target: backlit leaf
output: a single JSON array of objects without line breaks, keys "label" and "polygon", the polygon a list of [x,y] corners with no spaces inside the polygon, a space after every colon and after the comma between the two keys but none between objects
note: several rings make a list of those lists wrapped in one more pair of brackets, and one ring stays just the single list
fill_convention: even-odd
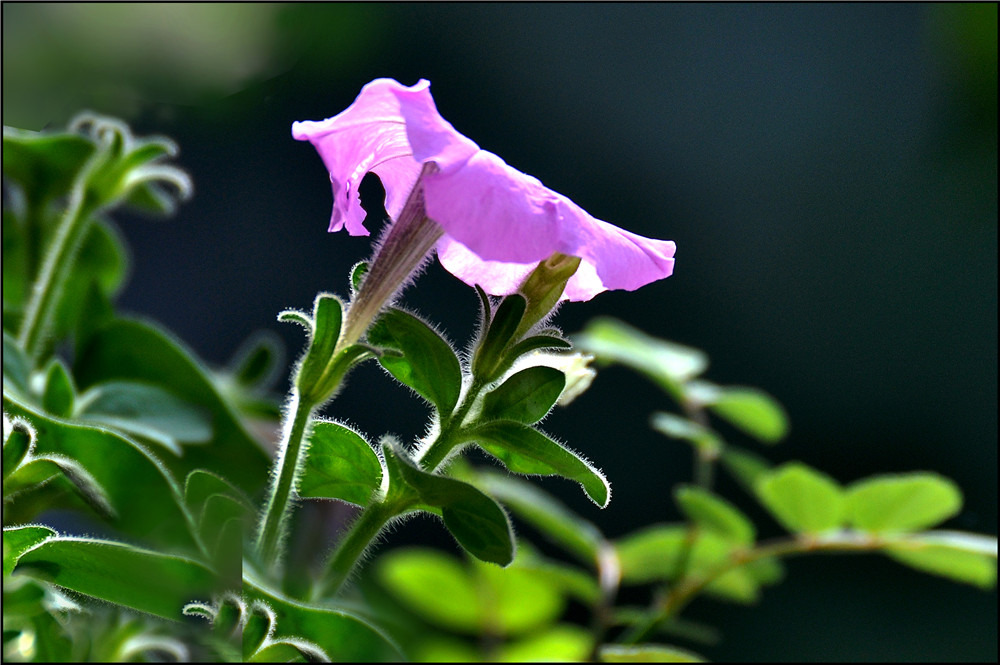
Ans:
[{"label": "backlit leaf", "polygon": [[845,505],[844,494],[837,482],[824,474],[803,464],[794,462],[783,465],[759,477],[756,486],[757,495],[761,502],[786,529],[794,532],[817,533],[842,526],[845,516]]}]

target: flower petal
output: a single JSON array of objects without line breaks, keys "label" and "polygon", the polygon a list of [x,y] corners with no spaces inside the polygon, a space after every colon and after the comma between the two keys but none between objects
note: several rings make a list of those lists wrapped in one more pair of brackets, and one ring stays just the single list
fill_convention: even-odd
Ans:
[{"label": "flower petal", "polygon": [[[413,158],[399,101],[393,92],[408,89],[392,79],[377,79],[366,85],[352,105],[339,114],[321,121],[293,122],[292,133],[296,140],[309,140],[318,151],[330,175],[334,200],[329,231],[337,231],[346,227],[350,235],[369,235],[369,230],[364,227],[365,212],[360,205],[358,186],[367,172],[372,171],[379,176],[386,191],[385,208],[391,217],[397,216],[420,173],[421,163]],[[426,89],[429,83],[422,79],[412,89]]]}]

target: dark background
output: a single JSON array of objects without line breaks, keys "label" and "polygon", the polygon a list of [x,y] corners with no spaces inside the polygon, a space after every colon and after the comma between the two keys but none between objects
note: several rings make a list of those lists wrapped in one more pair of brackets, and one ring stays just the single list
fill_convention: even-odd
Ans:
[{"label": "dark background", "polygon": [[[931,469],[955,479],[966,493],[966,508],[948,527],[994,533],[997,521],[997,5],[239,5],[45,5],[3,4],[3,123],[30,129],[62,126],[81,107],[125,117],[141,132],[174,136],[197,195],[167,222],[120,216],[120,226],[132,249],[132,277],[120,300],[125,309],[164,322],[210,363],[222,365],[253,330],[274,330],[294,358],[302,342],[299,329],[274,321],[281,308],[307,308],[319,289],[346,293],[346,271],[370,252],[370,239],[326,234],[332,196],[321,162],[310,145],[290,139],[291,122],[335,115],[373,78],[430,79],[439,110],[459,131],[605,220],[644,235],[677,241],[675,275],[634,293],[609,293],[563,308],[557,323],[571,333],[599,314],[619,317],[650,333],[704,349],[712,359],[707,379],[760,386],[783,402],[793,421],[789,441],[763,453],[775,461],[802,459],[846,483],[871,473]],[[872,556],[791,560],[786,583],[767,591],[756,609],[697,602],[690,615],[722,628],[725,641],[701,652],[716,660],[996,660],[997,596],[920,574]],[[648,414],[671,406],[656,387],[622,368],[602,372],[589,392],[549,418],[545,428],[602,466],[616,490],[610,507],[600,513],[572,484],[551,479],[542,484],[615,537],[649,522],[676,519],[669,488],[691,476],[688,451],[648,430]],[[421,433],[424,409],[373,366],[359,369],[330,411],[375,437],[389,431],[408,438]],[[405,299],[464,345],[475,321],[476,297],[435,263]],[[419,542],[440,526],[415,519],[392,538]],[[751,507],[769,536],[779,529]],[[750,506],[725,480],[719,490]]]}]

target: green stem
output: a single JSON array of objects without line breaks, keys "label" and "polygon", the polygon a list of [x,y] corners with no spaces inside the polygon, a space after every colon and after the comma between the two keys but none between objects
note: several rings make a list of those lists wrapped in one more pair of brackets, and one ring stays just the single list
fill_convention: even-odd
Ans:
[{"label": "green stem", "polygon": [[286,529],[286,523],[295,482],[305,458],[304,452],[307,427],[315,405],[296,394],[290,422],[279,448],[278,468],[269,490],[265,513],[257,538],[257,552],[262,565],[273,568],[282,557],[282,542]]},{"label": "green stem", "polygon": [[426,471],[432,472],[437,469],[460,440],[455,434],[460,431],[462,424],[486,383],[474,378],[464,398],[452,415],[447,417],[443,416],[440,430],[434,440],[419,453],[417,461]]},{"label": "green stem", "polygon": [[719,577],[737,567],[766,558],[776,558],[820,552],[866,552],[879,550],[884,543],[878,539],[865,534],[861,535],[849,532],[827,535],[822,539],[803,537],[777,540],[751,549],[734,552],[728,561],[705,573],[684,578],[657,602],[650,615],[645,622],[636,626],[622,637],[621,644],[636,644],[645,640],[664,622],[676,617],[694,598]]},{"label": "green stem", "polygon": [[345,537],[341,540],[326,567],[324,578],[314,589],[313,600],[323,597],[329,597],[335,595],[350,575],[364,552],[375,539],[392,516],[398,514],[397,506],[393,506],[380,502],[375,502],[363,509],[356,521],[350,526]]},{"label": "green stem", "polygon": [[80,175],[76,180],[66,209],[44,258],[38,275],[34,283],[30,299],[27,305],[19,334],[18,341],[29,357],[35,358],[40,353],[50,321],[53,317],[80,246],[90,227],[90,212],[84,204],[86,199],[86,175]]}]

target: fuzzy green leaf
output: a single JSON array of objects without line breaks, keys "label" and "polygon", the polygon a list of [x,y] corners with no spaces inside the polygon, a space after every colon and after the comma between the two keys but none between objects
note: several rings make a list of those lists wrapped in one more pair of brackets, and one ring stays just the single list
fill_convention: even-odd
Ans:
[{"label": "fuzzy green leaf", "polygon": [[506,514],[494,500],[470,484],[451,478],[425,472],[414,465],[401,453],[385,448],[386,463],[396,467],[403,480],[418,493],[421,501],[430,506],[440,508],[445,525],[462,547],[471,554],[479,559],[503,566],[510,564],[514,557],[515,543],[512,528]]},{"label": "fuzzy green leaf", "polygon": [[26,526],[3,527],[3,575],[7,576],[12,574],[15,566],[23,553],[49,538],[57,535],[55,531],[49,527],[38,525],[24,525]]},{"label": "fuzzy green leaf", "polygon": [[398,350],[402,355],[385,354],[379,358],[380,364],[398,380],[411,388],[433,405],[443,417],[448,417],[456,406],[461,389],[462,374],[459,361],[454,351],[445,339],[419,318],[398,309],[390,309],[380,316],[368,331],[367,338],[372,345]]},{"label": "fuzzy green leaf", "polygon": [[311,335],[308,348],[296,375],[296,383],[304,398],[312,402],[320,402],[325,400],[337,386],[339,377],[333,386],[327,368],[331,362],[341,330],[343,306],[338,298],[328,293],[319,293],[314,300]]},{"label": "fuzzy green leaf", "polygon": [[962,504],[961,490],[951,481],[935,473],[911,473],[871,477],[852,484],[846,493],[848,522],[859,529],[875,532],[912,531],[931,527],[958,513]]},{"label": "fuzzy green leaf", "polygon": [[513,294],[504,298],[497,307],[489,322],[489,326],[474,353],[472,364],[473,375],[485,382],[493,381],[500,376],[515,358],[505,356],[505,352],[521,322],[526,309],[527,303],[524,297],[518,294]]},{"label": "fuzzy green leaf", "polygon": [[275,614],[281,636],[304,636],[325,652],[333,662],[404,661],[403,654],[393,640],[374,624],[352,612],[335,608],[314,606],[291,599],[268,585],[254,575],[252,571],[246,571],[244,577],[243,592],[248,599],[258,599],[267,603]]},{"label": "fuzzy green leaf", "polygon": [[558,475],[580,483],[587,495],[600,507],[605,507],[610,499],[610,485],[602,473],[581,456],[529,426],[510,421],[495,421],[478,427],[468,433],[469,437],[512,472],[527,475]]},{"label": "fuzzy green leaf", "polygon": [[519,517],[525,520],[544,535],[574,555],[585,564],[591,565],[595,562],[604,539],[598,528],[592,523],[569,510],[566,506],[532,484],[519,478],[488,471],[476,471],[474,483],[499,500]]},{"label": "fuzzy green leaf", "polygon": [[196,561],[114,542],[82,538],[52,537],[20,557],[14,570],[86,595],[172,620],[181,620],[183,606],[192,598],[210,596],[214,589],[215,576],[209,569]]},{"label": "fuzzy green leaf", "polygon": [[557,369],[545,366],[533,366],[520,371],[507,378],[503,383],[485,396],[483,404],[482,416],[483,420],[511,420],[530,425],[539,421],[547,415],[559,397],[566,383],[566,376]]},{"label": "fuzzy green leaf", "polygon": [[155,539],[175,547],[193,546],[180,490],[169,472],[157,458],[129,439],[109,430],[55,419],[5,394],[3,407],[8,414],[28,419],[36,431],[35,456],[63,456],[78,463],[105,493],[116,515],[110,523],[133,537]]},{"label": "fuzzy green leaf", "polygon": [[836,481],[818,471],[800,463],[791,462],[761,476],[757,481],[756,490],[759,500],[786,529],[793,532],[816,533],[842,526],[845,516],[845,506],[844,493]]},{"label": "fuzzy green leaf", "polygon": [[373,493],[381,485],[382,469],[377,454],[366,440],[359,434],[345,426],[334,422],[318,421],[313,423],[309,439],[309,452],[298,487],[298,495],[307,498],[338,499],[361,506],[367,505]]}]

